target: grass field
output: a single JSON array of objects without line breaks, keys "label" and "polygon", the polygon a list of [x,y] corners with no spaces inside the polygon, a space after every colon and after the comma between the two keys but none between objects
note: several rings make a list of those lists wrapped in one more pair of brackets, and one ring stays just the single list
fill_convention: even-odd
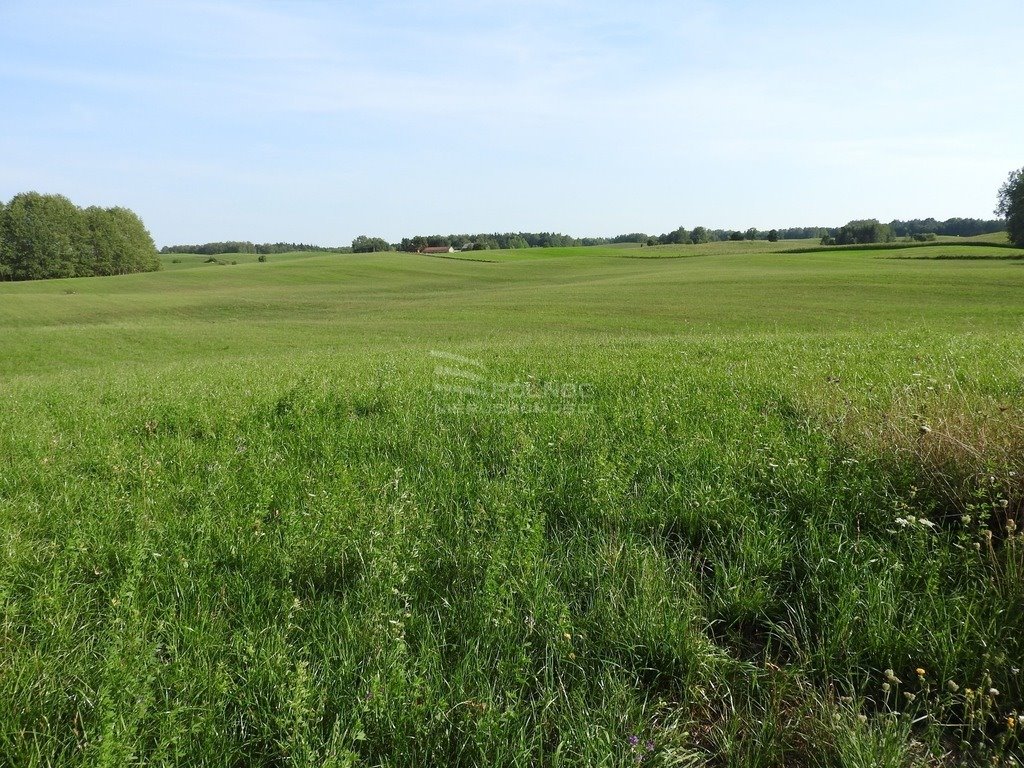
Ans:
[{"label": "grass field", "polygon": [[792,243],[474,252],[487,262],[403,254],[293,254],[218,266],[188,255],[158,274],[0,285],[0,765],[431,766],[790,766],[1010,765],[1021,758],[1024,693],[1024,266],[1024,250],[944,243],[917,250],[783,253]]}]

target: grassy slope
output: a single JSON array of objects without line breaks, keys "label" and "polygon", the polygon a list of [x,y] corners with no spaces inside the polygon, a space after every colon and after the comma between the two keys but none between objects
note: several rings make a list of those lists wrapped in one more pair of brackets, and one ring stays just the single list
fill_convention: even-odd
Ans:
[{"label": "grassy slope", "polygon": [[[556,342],[566,337],[711,335],[774,332],[829,333],[900,328],[963,328],[965,320],[978,331],[1018,329],[1024,302],[1016,290],[1023,267],[1015,261],[933,262],[877,258],[879,253],[764,254],[719,244],[702,247],[669,247],[650,250],[690,258],[632,259],[633,252],[604,248],[531,251],[527,260],[517,252],[494,252],[501,263],[483,263],[400,254],[308,256],[266,264],[211,265],[147,275],[0,285],[0,326],[6,333],[0,376],[140,361],[171,362],[181,358],[289,355],[296,351],[329,351],[349,345],[420,348],[443,341],[462,344],[522,338]],[[1008,251],[974,247],[970,255],[1004,256]],[[927,249],[930,256],[959,254],[954,246]]]},{"label": "grassy slope", "polygon": [[[683,258],[635,259],[637,250],[596,248],[486,254],[495,264],[410,255],[323,255],[230,266],[196,265],[149,275],[0,286],[0,545],[0,696],[13,704],[0,715],[0,763],[18,764],[513,764],[618,765],[656,763],[901,765],[951,751],[962,737],[981,749],[978,760],[1014,751],[1004,720],[1024,699],[1018,676],[1024,631],[1023,542],[1004,533],[1008,520],[1020,520],[1019,467],[1024,401],[1024,264],[1002,260],[896,260],[875,252],[782,254],[720,244],[650,250]],[[950,730],[885,714],[903,709],[976,726]],[[1000,688],[999,697],[964,698],[966,686]],[[884,670],[891,667],[904,682],[883,693]]]}]

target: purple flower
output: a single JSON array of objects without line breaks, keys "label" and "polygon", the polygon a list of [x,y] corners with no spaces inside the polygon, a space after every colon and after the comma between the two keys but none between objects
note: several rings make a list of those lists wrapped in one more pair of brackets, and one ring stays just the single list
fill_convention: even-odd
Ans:
[{"label": "purple flower", "polygon": [[631,747],[636,747],[639,743],[639,737],[635,735],[631,735],[628,739],[628,741]]},{"label": "purple flower", "polygon": [[653,752],[655,749],[655,745],[653,741],[654,740],[648,740],[645,745],[646,748],[648,752]]}]

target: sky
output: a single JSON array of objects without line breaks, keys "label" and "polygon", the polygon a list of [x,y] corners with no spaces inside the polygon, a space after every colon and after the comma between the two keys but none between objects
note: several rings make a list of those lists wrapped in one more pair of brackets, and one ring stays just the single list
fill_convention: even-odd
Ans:
[{"label": "sky", "polygon": [[360,0],[201,1],[0,0],[0,201],[27,190],[64,194],[80,205],[125,206],[140,214],[159,245],[239,240],[345,245],[361,233],[394,241],[417,234],[552,230],[581,237],[669,231],[679,226],[735,229],[842,224],[854,218],[992,217],[998,188],[1011,170],[1024,166],[1024,4],[1019,0],[840,2],[836,0],[693,0],[614,2],[606,0]]}]

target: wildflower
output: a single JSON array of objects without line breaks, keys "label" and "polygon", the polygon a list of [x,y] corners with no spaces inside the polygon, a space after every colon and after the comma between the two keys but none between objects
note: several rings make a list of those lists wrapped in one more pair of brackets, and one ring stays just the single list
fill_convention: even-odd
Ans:
[{"label": "wildflower", "polygon": [[993,687],[988,689],[988,696],[995,697],[1001,694],[1000,693],[999,690]]},{"label": "wildflower", "polygon": [[915,669],[917,676],[921,678],[925,677],[927,671],[923,668],[919,667]]},{"label": "wildflower", "polygon": [[887,693],[889,692],[891,688],[890,684],[886,682],[887,683],[883,683],[881,687],[883,692]]},{"label": "wildflower", "polygon": [[1016,530],[1016,522],[1012,519],[1006,522],[1006,530],[1008,535],[1013,535]]},{"label": "wildflower", "polygon": [[868,719],[867,715],[863,714],[858,714],[857,718],[860,723],[867,723]]},{"label": "wildflower", "polygon": [[1017,722],[1017,718],[1013,716],[1009,716],[1006,720],[1007,728],[1011,730],[1015,729]]},{"label": "wildflower", "polygon": [[971,515],[966,514],[961,516],[961,521],[963,525],[970,525],[972,519]]},{"label": "wildflower", "polygon": [[631,747],[636,747],[639,743],[639,737],[635,735],[631,735],[628,739],[628,743],[629,743]]},{"label": "wildflower", "polygon": [[572,636],[570,633],[566,632],[567,633],[563,633],[563,636],[566,641],[570,641],[572,640]]},{"label": "wildflower", "polygon": [[893,683],[901,683],[902,681],[895,675],[894,670],[890,668],[884,671],[885,676],[888,682]]},{"label": "wildflower", "polygon": [[653,740],[646,740],[645,747],[648,752],[653,752],[655,749],[655,744]]},{"label": "wildflower", "polygon": [[918,522],[916,516],[912,515],[907,515],[906,517],[906,521],[911,524]]},{"label": "wildflower", "polygon": [[958,684],[953,680],[949,680],[946,684],[947,690],[953,693],[958,692],[959,688]]},{"label": "wildflower", "polygon": [[916,695],[910,692],[904,692],[903,695],[909,703],[916,699]]}]

